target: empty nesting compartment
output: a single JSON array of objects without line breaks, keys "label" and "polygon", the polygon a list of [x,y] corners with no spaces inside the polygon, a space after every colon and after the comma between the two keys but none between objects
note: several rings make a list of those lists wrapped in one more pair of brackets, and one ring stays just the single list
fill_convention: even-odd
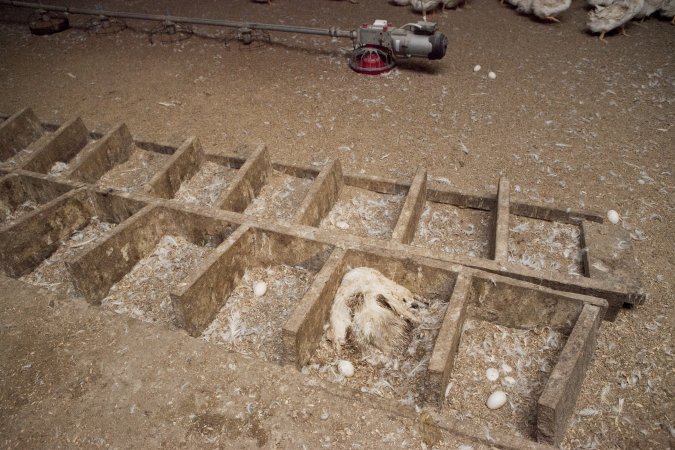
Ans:
[{"label": "empty nesting compartment", "polygon": [[[319,314],[311,313],[299,328],[314,330],[302,340],[312,340],[308,349],[299,349],[297,362],[302,368],[303,373],[343,385],[358,391],[397,400],[404,405],[424,404],[427,369],[441,324],[445,316],[449,300],[453,291],[458,268],[452,265],[436,266],[432,263],[356,251],[347,252],[328,282],[317,298],[312,311],[323,311]],[[412,319],[406,321],[396,345],[391,348],[363,342],[363,338],[357,338],[359,323],[354,318],[358,314],[373,307],[375,302],[387,310],[401,297],[394,294],[372,269],[387,279],[408,290],[412,297],[404,300]],[[344,344],[337,345],[332,323],[333,308],[345,275],[349,275],[358,287],[358,292],[346,300],[353,323],[348,328]],[[354,376],[345,376],[339,365],[342,360],[350,361],[354,368]],[[376,329],[376,320],[366,323]],[[365,293],[374,286],[376,292]],[[379,329],[385,332],[388,328],[384,326]]]},{"label": "empty nesting compartment", "polygon": [[182,311],[182,321],[186,329],[193,335],[246,355],[277,363],[282,361],[282,327],[310,285],[332,251],[332,246],[291,236],[253,228],[243,228],[224,246],[204,270],[172,296],[177,309]]},{"label": "empty nesting compartment", "polygon": [[134,200],[82,190],[78,190],[65,194],[4,229],[0,234],[0,256],[3,270],[10,276],[57,291],[73,294],[73,280],[68,269],[69,263],[92,247],[117,225],[142,208],[142,204]]},{"label": "empty nesting compartment", "polygon": [[276,169],[272,169],[268,175],[267,181],[253,201],[249,205],[243,213],[262,218],[281,220],[290,220],[307,193],[313,181],[311,178],[302,178],[290,175]]},{"label": "empty nesting compartment", "polygon": [[69,185],[51,181],[43,178],[17,174],[10,174],[0,178],[0,226],[6,225],[18,219],[28,213],[35,210],[42,205],[73,189]]},{"label": "empty nesting compartment", "polygon": [[[470,420],[485,427],[491,433],[509,433],[532,439],[537,439],[538,402],[558,361],[585,303],[575,296],[547,290],[513,280],[483,273],[472,277],[466,295],[453,304],[457,313],[451,322],[453,339],[458,339],[447,360],[449,377],[442,394],[442,414],[454,420]],[[498,409],[489,409],[486,403],[491,394],[499,390],[506,394],[506,404]],[[598,307],[605,307],[602,300],[585,297],[597,301]],[[577,391],[565,394],[576,399]]]},{"label": "empty nesting compartment", "polygon": [[427,201],[418,223],[412,245],[441,251],[446,253],[466,255],[471,257],[490,258],[490,244],[494,222],[493,213],[489,211],[469,208],[463,208],[449,204]]},{"label": "empty nesting compartment", "polygon": [[148,207],[115,231],[108,238],[72,264],[73,273],[77,274],[77,286],[91,303],[100,303],[103,308],[144,321],[173,324],[175,316],[169,292],[201,265],[215,249],[236,228],[232,224],[176,209],[157,207]]},{"label": "empty nesting compartment", "polygon": [[581,242],[581,231],[579,225],[528,218],[511,214],[509,223],[508,262],[516,263],[537,271],[558,272],[573,275],[580,275],[584,274],[583,265],[583,252]]},{"label": "empty nesting compartment", "polygon": [[216,202],[221,194],[226,190],[234,179],[237,173],[237,168],[205,160],[200,165],[198,170],[189,178],[183,181],[173,197],[177,200],[208,207],[215,206]]},{"label": "empty nesting compartment", "polygon": [[113,167],[101,176],[97,183],[98,186],[112,188],[128,192],[132,192],[140,190],[167,161],[170,155],[160,153],[155,151],[142,149],[133,144],[127,160]]},{"label": "empty nesting compartment", "polygon": [[320,224],[320,228],[343,231],[364,237],[371,237],[385,239],[390,239],[405,200],[405,194],[389,194],[372,191],[361,188],[345,185],[340,190],[339,197],[328,214],[323,219]]}]

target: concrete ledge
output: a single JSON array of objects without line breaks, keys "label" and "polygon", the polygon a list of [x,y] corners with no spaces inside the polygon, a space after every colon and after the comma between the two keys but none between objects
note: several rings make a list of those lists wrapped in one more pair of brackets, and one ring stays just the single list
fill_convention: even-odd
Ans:
[{"label": "concrete ledge", "polygon": [[153,176],[144,189],[146,193],[168,199],[172,198],[180,187],[181,183],[190,179],[198,170],[204,158],[202,147],[199,141],[196,137],[191,137],[184,142],[167,161],[161,169]]},{"label": "concrete ledge", "polygon": [[586,304],[583,309],[566,343],[538,401],[537,420],[537,426],[538,440],[557,446],[561,443],[564,437],[568,421],[573,413],[585,374],[587,368],[590,364],[596,344],[596,335],[601,321],[602,313],[599,307]]},{"label": "concrete ledge", "polygon": [[295,223],[311,226],[318,226],[322,219],[331,209],[337,200],[341,189],[343,185],[343,179],[341,165],[339,160],[333,160],[321,170],[294,216],[293,221]]},{"label": "concrete ledge", "polygon": [[341,281],[342,270],[345,253],[344,249],[335,249],[324,266],[315,278],[310,288],[285,324],[282,331],[284,354],[283,360],[285,364],[295,364],[299,369],[308,362],[320,341],[324,330],[322,325],[329,320],[330,310],[333,303],[333,294],[337,289]]},{"label": "concrete ledge", "polygon": [[259,146],[251,155],[243,166],[239,170],[231,185],[223,192],[216,202],[219,208],[241,213],[248,207],[251,202],[259,193],[262,188],[266,183],[269,175],[272,169],[268,152],[266,146]]},{"label": "concrete ledge", "polygon": [[81,150],[87,145],[89,132],[81,119],[78,117],[67,122],[56,131],[38,148],[34,152],[21,166],[22,169],[47,174],[55,162],[69,162]]},{"label": "concrete ledge", "polygon": [[126,161],[131,154],[133,141],[128,129],[125,124],[119,124],[93,145],[86,148],[82,151],[72,160],[70,170],[63,175],[68,178],[74,178],[89,183],[94,183],[105,173],[110,170],[115,166]]},{"label": "concrete ledge", "polygon": [[425,385],[427,402],[440,408],[445,398],[445,390],[453,369],[456,353],[458,349],[464,323],[471,284],[471,274],[463,271],[459,274],[435,343],[428,367],[427,379]]},{"label": "concrete ledge", "polygon": [[494,249],[493,254],[493,259],[500,262],[506,262],[508,258],[509,219],[510,213],[510,187],[508,179],[501,177],[499,183],[497,203],[497,207],[495,215],[494,236],[493,245]]},{"label": "concrete ledge", "polygon": [[425,206],[426,198],[427,172],[423,168],[419,167],[414,178],[393,232],[391,239],[408,245],[413,240],[418,223]]},{"label": "concrete ledge", "polygon": [[39,138],[44,134],[42,126],[39,120],[30,108],[25,108],[10,117],[6,120],[0,123],[0,162],[10,158]]}]

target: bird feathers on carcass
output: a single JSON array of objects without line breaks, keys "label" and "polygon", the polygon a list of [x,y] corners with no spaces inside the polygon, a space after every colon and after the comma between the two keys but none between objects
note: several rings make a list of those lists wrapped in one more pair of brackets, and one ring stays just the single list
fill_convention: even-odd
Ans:
[{"label": "bird feathers on carcass", "polygon": [[418,303],[415,296],[406,288],[385,277],[379,271],[366,267],[359,267],[346,272],[337,291],[331,311],[329,328],[327,336],[338,349],[349,341],[362,351],[366,351],[374,347],[386,354],[391,354],[406,345],[412,325],[420,322],[414,313]]},{"label": "bird feathers on carcass", "polygon": [[644,6],[644,0],[616,0],[606,7],[598,7],[594,10],[589,12],[587,24],[588,28],[593,32],[600,33],[600,39],[604,41],[604,37],[605,33],[619,27],[621,27],[637,15]]}]

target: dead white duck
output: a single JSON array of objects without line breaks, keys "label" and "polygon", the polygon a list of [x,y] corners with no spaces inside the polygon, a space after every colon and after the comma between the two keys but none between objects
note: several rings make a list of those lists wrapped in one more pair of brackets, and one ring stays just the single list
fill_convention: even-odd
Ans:
[{"label": "dead white duck", "polygon": [[420,322],[414,313],[418,306],[416,297],[407,289],[382,275],[379,271],[366,267],[359,267],[349,270],[344,276],[336,293],[330,316],[330,321],[327,337],[338,350],[347,343],[348,337],[351,343],[364,352],[370,350],[374,347],[386,354],[390,354],[406,345],[413,325]]},{"label": "dead white duck", "polygon": [[588,29],[594,33],[600,33],[600,40],[606,44],[604,37],[606,33],[614,29],[621,27],[623,34],[626,35],[624,25],[638,14],[644,5],[644,0],[615,0],[606,7],[596,7],[596,9],[589,12],[588,16],[587,25]]}]

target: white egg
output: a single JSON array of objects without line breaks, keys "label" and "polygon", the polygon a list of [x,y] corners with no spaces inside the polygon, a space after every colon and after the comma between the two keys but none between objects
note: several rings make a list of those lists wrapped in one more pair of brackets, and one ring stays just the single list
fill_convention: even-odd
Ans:
[{"label": "white egg", "polygon": [[473,69],[474,72],[479,72],[481,70],[481,66],[479,65],[475,65]]},{"label": "white egg", "polygon": [[503,381],[505,382],[503,383],[509,384],[511,385],[516,383],[516,381],[513,377],[509,376],[505,377],[504,377]]},{"label": "white egg", "polygon": [[338,363],[338,369],[341,374],[346,377],[350,377],[354,375],[355,370],[353,365],[350,361],[344,360],[340,360]]},{"label": "white egg", "polygon": [[257,281],[259,282],[254,283],[253,288],[254,295],[257,297],[261,297],[262,296],[266,293],[267,289],[267,285],[266,283],[262,281]]},{"label": "white egg", "polygon": [[503,363],[501,367],[501,370],[506,373],[510,373],[513,370],[512,367],[505,363]]},{"label": "white egg", "polygon": [[491,70],[488,74],[488,77],[493,80],[496,79],[496,73],[492,71]]},{"label": "white egg", "polygon": [[496,381],[499,377],[499,373],[498,369],[494,368],[488,368],[486,371],[486,376],[489,381]]},{"label": "white egg", "polygon": [[501,407],[506,403],[507,397],[505,392],[498,390],[492,393],[487,400],[486,406],[491,409],[497,409]]},{"label": "white egg", "polygon": [[609,210],[607,213],[607,217],[609,221],[613,224],[617,224],[620,220],[620,217],[618,213],[614,210]]}]

